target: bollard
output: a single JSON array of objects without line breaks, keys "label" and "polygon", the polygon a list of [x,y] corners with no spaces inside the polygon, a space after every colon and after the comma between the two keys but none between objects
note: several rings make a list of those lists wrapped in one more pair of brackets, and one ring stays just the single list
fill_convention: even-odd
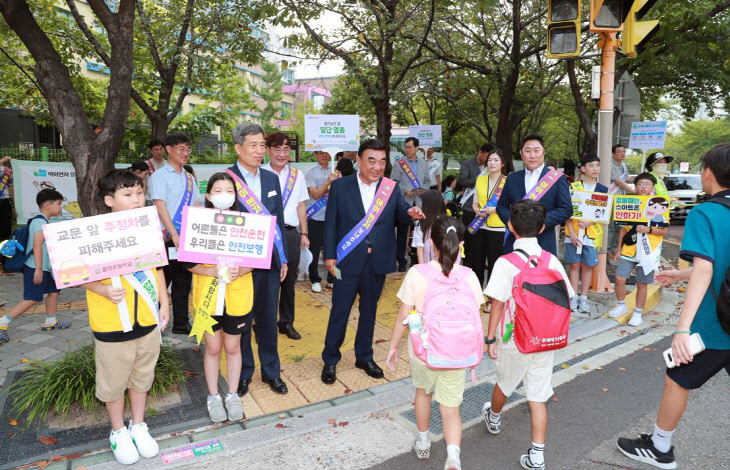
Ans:
[{"label": "bollard", "polygon": [[41,157],[43,162],[48,162],[49,160],[49,149],[45,146],[44,145],[41,149]]}]

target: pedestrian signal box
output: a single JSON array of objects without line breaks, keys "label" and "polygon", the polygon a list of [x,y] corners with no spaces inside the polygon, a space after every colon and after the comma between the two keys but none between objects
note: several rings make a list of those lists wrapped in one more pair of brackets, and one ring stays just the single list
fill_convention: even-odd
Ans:
[{"label": "pedestrian signal box", "polygon": [[624,22],[634,2],[633,0],[591,0],[590,7],[590,23],[589,28],[591,32],[617,32],[622,31]]},{"label": "pedestrian signal box", "polygon": [[659,20],[640,21],[657,0],[635,0],[626,18],[621,39],[621,48],[628,58],[636,58],[638,49],[648,41],[659,28]]},{"label": "pedestrian signal box", "polygon": [[580,54],[581,7],[581,0],[548,0],[548,27],[547,58],[560,59],[578,57]]}]

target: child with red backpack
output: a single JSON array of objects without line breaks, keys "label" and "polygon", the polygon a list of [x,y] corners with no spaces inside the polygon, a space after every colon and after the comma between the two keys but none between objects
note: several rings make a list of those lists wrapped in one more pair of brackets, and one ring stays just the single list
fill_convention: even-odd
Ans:
[{"label": "child with red backpack", "polygon": [[554,350],[567,346],[570,317],[570,299],[575,294],[559,260],[549,252],[541,249],[536,238],[544,229],[546,210],[540,203],[529,200],[521,200],[512,205],[508,226],[515,236],[514,251],[498,259],[484,294],[492,299],[492,307],[485,340],[490,358],[496,360],[497,381],[490,401],[483,405],[483,418],[490,433],[497,434],[501,431],[501,411],[507,399],[522,381],[530,409],[532,428],[532,445],[527,454],[521,456],[520,463],[524,469],[545,469],[544,451],[547,427],[546,401],[554,394],[551,384]]},{"label": "child with red backpack", "polygon": [[432,395],[438,403],[443,424],[444,437],[447,447],[447,459],[444,469],[460,470],[460,448],[462,428],[459,408],[463,398],[466,369],[475,367],[481,360],[484,348],[480,309],[484,299],[477,276],[468,268],[455,264],[462,247],[465,229],[462,223],[454,217],[440,216],[430,228],[430,240],[436,258],[427,263],[414,266],[407,272],[397,296],[402,302],[393,330],[387,360],[390,370],[395,371],[399,353],[398,344],[408,325],[410,330],[408,350],[412,379],[417,392],[414,405],[418,434],[412,446],[418,458],[429,459],[431,442],[428,436]]}]

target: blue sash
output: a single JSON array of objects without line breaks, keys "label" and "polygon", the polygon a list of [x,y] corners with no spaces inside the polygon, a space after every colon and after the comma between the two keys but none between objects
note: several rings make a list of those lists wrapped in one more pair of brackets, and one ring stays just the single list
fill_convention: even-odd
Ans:
[{"label": "blue sash", "polygon": [[326,206],[328,198],[328,194],[324,194],[323,196],[318,199],[307,209],[306,214],[307,220],[308,220]]},{"label": "blue sash", "polygon": [[188,173],[183,169],[186,175],[186,187],[180,204],[175,214],[172,219],[172,223],[179,235],[181,227],[183,208],[192,204],[191,203],[193,193],[194,179],[191,174]]},{"label": "blue sash", "polygon": [[286,206],[291,195],[292,194],[295,183],[298,176],[298,172],[294,167],[290,167],[289,177],[288,178],[282,194],[283,207],[287,207]]},{"label": "blue sash", "polygon": [[[229,174],[234,180],[236,184],[236,192],[240,203],[248,212],[256,214],[271,215],[270,213],[250,189],[243,180],[236,175],[232,170],[226,168],[225,172]],[[282,263],[288,263],[283,247],[282,236],[278,224],[275,224],[275,229],[274,244],[279,254]]]},{"label": "blue sash", "polygon": [[0,179],[0,194],[1,196],[4,192],[7,186],[7,184],[12,174],[12,170],[10,168],[4,167],[3,170],[2,176]]},{"label": "blue sash", "polygon": [[416,176],[413,172],[411,168],[404,158],[398,158],[396,161],[408,178],[415,190],[416,189],[420,189],[421,185]]},{"label": "blue sash", "polygon": [[[506,182],[506,176],[502,175],[499,180],[497,184],[493,190],[492,195],[485,206],[481,209],[483,210],[489,207],[496,207],[504,186]],[[487,219],[487,217],[476,216],[467,228],[468,232],[473,235],[476,231],[480,229]]]},{"label": "blue sash", "polygon": [[339,243],[337,247],[337,263],[341,262],[357,245],[365,239],[375,224],[382,213],[382,210],[386,205],[395,187],[395,182],[389,178],[383,177],[370,207],[364,217]]}]

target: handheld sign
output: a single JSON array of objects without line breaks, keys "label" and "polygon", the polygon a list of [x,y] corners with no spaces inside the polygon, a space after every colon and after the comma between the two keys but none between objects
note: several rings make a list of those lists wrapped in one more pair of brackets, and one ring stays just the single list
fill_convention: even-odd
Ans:
[{"label": "handheld sign", "polygon": [[51,263],[56,286],[60,289],[90,282],[157,268],[168,264],[157,211],[153,206],[137,209],[106,214],[43,225],[43,231]]},{"label": "handheld sign", "polygon": [[[573,206],[573,214],[571,218],[581,221],[605,224],[609,223],[611,214],[613,195],[602,193],[577,190],[571,190],[571,198]],[[583,228],[579,228],[578,236],[582,241],[586,231],[587,230]],[[582,246],[578,246],[576,250],[577,255],[582,253]]]},{"label": "handheld sign", "polygon": [[419,146],[426,149],[434,147],[442,147],[442,125],[411,125],[409,128],[409,137],[416,137],[419,141]]},{"label": "handheld sign", "polygon": [[669,222],[668,216],[670,204],[668,197],[648,195],[650,196],[630,195],[614,195],[613,216],[615,224],[634,225],[647,225],[657,227],[663,227],[668,226]]},{"label": "handheld sign", "polygon": [[187,262],[267,269],[271,266],[271,260],[276,220],[274,216],[187,206],[184,210],[178,252],[178,260]]},{"label": "handheld sign", "polygon": [[360,140],[360,119],[358,115],[327,115],[307,114],[305,117],[305,149],[308,151],[324,151],[330,153],[332,165],[331,171],[335,172],[335,155],[340,151],[358,151]]}]

